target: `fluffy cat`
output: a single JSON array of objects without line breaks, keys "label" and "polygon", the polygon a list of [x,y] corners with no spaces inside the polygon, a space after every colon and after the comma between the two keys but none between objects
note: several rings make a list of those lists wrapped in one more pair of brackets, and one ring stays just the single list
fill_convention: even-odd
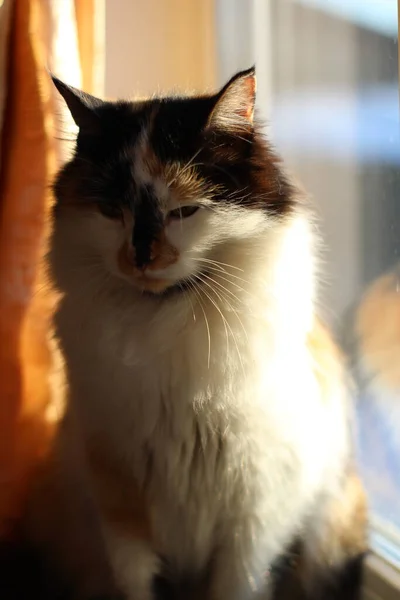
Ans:
[{"label": "fluffy cat", "polygon": [[[356,598],[359,584],[357,560],[365,550],[364,496],[354,468],[351,432],[351,410],[341,356],[315,314],[317,246],[311,211],[283,170],[254,116],[256,81],[254,68],[235,75],[218,93],[201,96],[154,98],[143,101],[104,102],[53,78],[79,129],[75,153],[55,182],[54,228],[49,258],[51,275],[63,296],[54,323],[66,364],[70,408],[79,423],[89,484],[116,581],[129,600],[154,599],[156,582],[175,597],[215,600],[250,600],[273,595],[279,562],[296,541],[301,549],[301,577],[304,593],[328,599],[326,580],[337,587],[337,598]],[[355,565],[351,579],[342,577],[349,563]]]}]

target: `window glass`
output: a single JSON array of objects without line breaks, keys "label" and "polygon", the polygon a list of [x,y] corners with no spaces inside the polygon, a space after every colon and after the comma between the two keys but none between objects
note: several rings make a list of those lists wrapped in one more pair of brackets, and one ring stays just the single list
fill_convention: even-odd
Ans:
[{"label": "window glass", "polygon": [[346,346],[360,391],[357,395],[357,432],[359,460],[369,495],[371,518],[371,542],[375,549],[396,562],[400,554],[400,171],[397,0],[273,0],[249,3],[253,12],[242,20],[240,3],[233,1],[230,9],[224,0],[219,1],[218,25],[224,29],[222,10],[236,12],[236,19],[230,18],[230,28],[240,30],[240,40],[248,40],[238,48],[225,30],[219,49],[222,79],[235,68],[242,68],[251,60],[256,60],[260,82],[258,100],[260,114],[269,120],[268,132],[295,174],[316,199],[326,251],[323,257],[325,278],[322,283],[321,302],[326,317]]}]

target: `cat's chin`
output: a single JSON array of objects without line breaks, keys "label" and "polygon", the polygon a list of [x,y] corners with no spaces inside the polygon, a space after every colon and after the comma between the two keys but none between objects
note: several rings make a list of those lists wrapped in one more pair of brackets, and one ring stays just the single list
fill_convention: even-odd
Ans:
[{"label": "cat's chin", "polygon": [[202,282],[202,275],[208,276],[206,272],[202,272],[176,281],[164,279],[158,279],[145,277],[135,278],[130,281],[143,295],[163,298],[175,296],[191,290],[198,287]]},{"label": "cat's chin", "polygon": [[146,277],[144,274],[143,276],[137,277],[132,278],[132,283],[140,292],[148,294],[157,295],[163,295],[169,289],[175,286],[175,282],[171,280]]}]

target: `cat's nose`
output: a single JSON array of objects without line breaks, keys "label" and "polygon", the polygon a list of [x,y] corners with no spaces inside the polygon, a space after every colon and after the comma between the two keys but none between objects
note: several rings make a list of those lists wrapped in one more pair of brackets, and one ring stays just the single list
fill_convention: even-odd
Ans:
[{"label": "cat's nose", "polygon": [[153,242],[146,257],[142,256],[137,251],[135,254],[135,262],[136,266],[140,271],[144,271],[155,263],[159,259],[160,255],[159,249],[157,247],[157,243]]},{"label": "cat's nose", "polygon": [[127,259],[129,263],[139,271],[143,273],[152,263],[156,258],[156,252],[151,252],[149,256],[145,259],[138,254],[133,246],[129,245],[126,250]]},{"label": "cat's nose", "polygon": [[147,269],[152,267],[159,257],[159,253],[153,250],[147,260],[143,261],[144,260],[138,260],[138,258],[136,254],[135,260],[135,264],[138,269],[144,273]]}]

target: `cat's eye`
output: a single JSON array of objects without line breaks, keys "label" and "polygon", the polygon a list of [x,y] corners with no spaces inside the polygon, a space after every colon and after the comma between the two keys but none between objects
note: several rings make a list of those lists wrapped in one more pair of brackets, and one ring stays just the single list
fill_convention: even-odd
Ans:
[{"label": "cat's eye", "polygon": [[193,205],[188,205],[186,206],[182,206],[173,210],[171,210],[168,214],[168,216],[172,219],[182,219],[187,218],[194,214],[199,208],[199,206]]},{"label": "cat's eye", "polygon": [[121,219],[123,218],[123,214],[122,210],[120,206],[116,204],[107,203],[103,202],[105,203],[100,203],[99,206],[101,213],[108,218],[113,219]]}]

